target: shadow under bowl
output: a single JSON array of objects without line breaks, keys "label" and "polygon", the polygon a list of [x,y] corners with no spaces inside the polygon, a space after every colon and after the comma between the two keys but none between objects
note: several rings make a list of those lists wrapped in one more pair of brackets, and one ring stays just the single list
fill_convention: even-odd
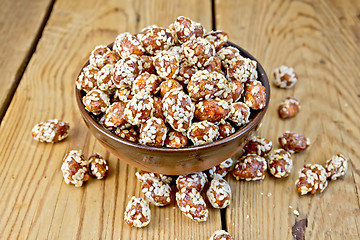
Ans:
[{"label": "shadow under bowl", "polygon": [[[185,148],[160,148],[147,146],[131,142],[119,137],[105,128],[93,118],[91,114],[85,110],[82,100],[84,92],[75,88],[75,95],[77,103],[83,119],[90,131],[101,144],[109,151],[121,160],[133,166],[142,170],[169,175],[175,175],[186,174],[194,172],[206,170],[218,164],[242,150],[248,139],[251,134],[256,131],[268,107],[270,96],[270,85],[266,74],[264,70],[257,60],[242,48],[228,41],[227,45],[237,48],[240,52],[242,56],[249,58],[257,62],[258,80],[263,84],[266,89],[266,107],[257,111],[252,111],[250,118],[250,122],[246,125],[240,128],[233,134],[227,137],[206,145],[183,147]],[[89,65],[88,61],[84,66]]]}]

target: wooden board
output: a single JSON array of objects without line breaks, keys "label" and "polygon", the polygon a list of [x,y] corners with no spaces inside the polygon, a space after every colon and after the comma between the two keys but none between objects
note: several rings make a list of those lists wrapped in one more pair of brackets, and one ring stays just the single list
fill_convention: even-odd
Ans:
[{"label": "wooden board", "polygon": [[[300,78],[294,89],[283,90],[272,87],[271,103],[258,134],[273,140],[274,148],[278,148],[277,137],[286,130],[293,130],[311,138],[312,145],[307,151],[293,156],[294,164],[293,171],[287,179],[277,180],[268,175],[263,182],[249,182],[237,181],[231,176],[227,177],[233,192],[233,199],[229,208],[222,210],[223,219],[219,211],[211,209],[209,219],[206,223],[197,224],[184,217],[174,205],[162,208],[151,207],[152,220],[149,226],[143,229],[129,228],[123,221],[124,208],[131,196],[143,196],[135,176],[136,169],[120,161],[110,154],[91,136],[81,118],[75,102],[73,90],[75,78],[90,52],[97,45],[112,42],[117,34],[126,31],[134,33],[150,24],[167,26],[179,15],[185,15],[202,23],[207,30],[211,29],[212,21],[211,1],[167,1],[163,0],[141,1],[103,1],[95,0],[81,1],[57,0],[34,53],[0,127],[0,239],[208,239],[213,232],[223,227],[231,233],[235,239],[293,239],[293,229],[296,223],[308,221],[304,229],[306,239],[358,239],[360,214],[359,184],[360,134],[359,121],[360,115],[359,56],[360,2],[355,0],[307,1],[256,1],[215,0],[215,26],[229,33],[230,39],[254,55],[263,66],[272,81],[272,69],[284,64],[294,67]],[[33,44],[42,21],[52,1],[39,1],[28,2],[4,1],[0,2],[0,28],[3,58],[0,62],[3,78],[0,93],[0,106],[5,106],[1,101],[11,96],[7,82],[15,78]],[[312,196],[298,196],[294,185],[298,170],[306,163],[324,163],[329,157],[340,151],[351,159],[349,169],[345,178],[330,183],[323,193]],[[86,156],[98,151],[110,161],[110,171],[106,180],[99,181],[93,179],[80,189],[63,183],[60,167],[64,154],[71,149],[82,149]],[[38,143],[32,140],[30,130],[36,122],[58,117],[71,123],[71,132],[68,140],[54,145]],[[284,98],[291,95],[295,96],[301,100],[302,110],[296,118],[284,121],[279,119],[276,112],[277,106]],[[294,210],[299,211],[299,216],[294,215]]]},{"label": "wooden board", "polygon": [[[275,148],[280,148],[277,139],[285,130],[296,131],[310,138],[312,142],[310,149],[305,152],[293,156],[294,164],[293,171],[287,179],[277,180],[268,175],[263,182],[238,182],[229,178],[234,197],[232,204],[226,211],[226,222],[228,230],[235,239],[292,239],[292,226],[298,221],[306,218],[305,239],[356,239],[360,237],[358,228],[360,219],[359,200],[360,130],[359,126],[360,108],[360,71],[357,65],[360,60],[359,53],[359,21],[360,1],[243,1],[219,0],[215,2],[216,20],[216,28],[229,32],[230,39],[253,54],[263,66],[272,80],[272,70],[282,64],[294,67],[300,78],[294,88],[287,90],[272,88],[270,106],[258,135],[272,139]],[[306,163],[315,163],[324,164],[328,158],[339,151],[350,158],[349,170],[344,178],[334,182],[330,182],[328,187],[323,193],[313,196],[299,196],[294,185],[300,168]],[[291,95],[298,97],[302,106],[301,112],[294,119],[280,120],[276,113],[278,104],[286,97]],[[296,208],[301,215],[296,216],[293,212]]]},{"label": "wooden board", "polygon": [[43,21],[46,21],[46,16],[49,11],[53,1],[51,0],[36,0],[32,1],[22,0],[18,1],[8,0],[4,0],[0,2],[0,50],[1,54],[0,63],[0,68],[1,76],[0,80],[1,84],[0,93],[0,121],[4,114],[11,98],[27,63],[38,40],[38,37],[42,30]]},{"label": "wooden board", "polygon": [[[97,45],[112,42],[118,33],[127,31],[134,33],[151,24],[167,26],[179,15],[185,15],[203,23],[208,30],[211,26],[211,8],[210,1],[114,1],[93,0],[83,1],[57,0],[39,43],[0,127],[0,199],[0,239],[158,239],[189,239],[193,238],[206,239],[216,230],[221,228],[220,210],[210,210],[209,219],[206,223],[198,224],[183,216],[174,204],[163,208],[152,208],[152,219],[150,225],[143,229],[130,228],[123,222],[123,214],[126,205],[131,196],[142,196],[135,175],[136,169],[123,163],[110,154],[91,136],[82,120],[76,105],[73,90],[76,77],[91,50]],[[103,181],[91,179],[84,187],[78,188],[64,184],[60,168],[63,156],[71,149],[82,149],[86,156],[98,151],[110,161],[109,176]],[[30,133],[34,123],[53,118],[57,118],[69,121],[72,132],[66,141],[56,144],[44,144],[33,141]]]}]

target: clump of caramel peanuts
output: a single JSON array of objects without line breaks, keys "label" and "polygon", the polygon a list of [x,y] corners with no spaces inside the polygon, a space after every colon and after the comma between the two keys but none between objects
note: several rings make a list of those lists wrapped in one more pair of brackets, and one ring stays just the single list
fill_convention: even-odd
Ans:
[{"label": "clump of caramel peanuts", "polygon": [[70,127],[68,123],[67,122],[56,119],[52,119],[44,122],[41,122],[35,125],[32,130],[32,135],[34,139],[40,142],[55,143],[59,142],[65,139],[68,135]]},{"label": "clump of caramel peanuts", "polygon": [[238,49],[227,45],[229,35],[222,31],[216,31],[206,32],[202,25],[186,17],[180,16],[167,28],[154,25],[145,28],[135,35],[127,32],[119,34],[116,38],[112,46],[99,45],[91,53],[89,59],[90,64],[84,67],[76,83],[77,89],[82,90],[84,107],[91,114],[107,129],[123,139],[152,147],[160,147],[179,148],[194,145],[201,145],[211,143],[219,139],[228,137],[237,130],[245,126],[250,120],[251,112],[265,108],[266,99],[265,87],[258,81],[257,62],[241,55]]},{"label": "clump of caramel peanuts", "polygon": [[83,155],[81,150],[71,150],[64,156],[62,165],[61,169],[65,183],[75,185],[75,187],[81,187],[85,182],[89,180],[90,176],[92,176],[98,179],[103,179],[108,171],[108,164],[106,160],[98,153],[91,155],[89,159],[85,159],[84,155]]}]

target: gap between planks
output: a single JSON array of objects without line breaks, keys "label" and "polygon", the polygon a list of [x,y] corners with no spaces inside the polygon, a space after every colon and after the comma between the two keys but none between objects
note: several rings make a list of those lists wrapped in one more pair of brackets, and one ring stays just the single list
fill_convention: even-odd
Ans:
[{"label": "gap between planks", "polygon": [[[216,7],[215,0],[211,0],[211,5],[212,23],[212,30],[215,31],[217,30],[216,25]],[[226,208],[222,209],[220,209],[221,222],[221,226],[222,230],[226,231],[226,232],[228,231],[227,227],[226,216]]]},{"label": "gap between planks", "polygon": [[36,34],[26,55],[18,69],[16,74],[15,77],[14,83],[13,83],[5,100],[3,105],[0,110],[0,126],[1,124],[3,119],[11,102],[16,91],[31,59],[36,50],[36,49],[45,27],[50,17],[54,5],[56,0],[51,0],[47,8],[47,9],[46,13]]},{"label": "gap between planks", "polygon": [[215,0],[211,0],[211,6],[212,22],[212,30],[215,31],[216,31],[216,13],[215,4]]}]

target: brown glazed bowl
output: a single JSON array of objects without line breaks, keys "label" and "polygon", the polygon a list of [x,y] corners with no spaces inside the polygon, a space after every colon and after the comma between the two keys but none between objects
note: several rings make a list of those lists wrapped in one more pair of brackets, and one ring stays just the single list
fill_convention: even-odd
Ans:
[{"label": "brown glazed bowl", "polygon": [[[84,121],[92,134],[97,138],[104,147],[121,160],[133,166],[142,170],[170,175],[177,175],[206,170],[220,163],[241,150],[247,141],[249,136],[257,129],[268,107],[270,96],[270,88],[267,76],[263,68],[257,60],[258,80],[263,84],[266,89],[266,106],[262,110],[252,111],[250,118],[250,122],[246,125],[242,127],[233,134],[225,138],[221,139],[209,144],[175,149],[162,147],[162,148],[153,147],[142,145],[128,141],[117,136],[102,126],[86,111],[81,98],[84,96],[84,92],[75,88],[76,101]],[[241,55],[256,61],[256,59],[243,49],[229,41],[227,45],[232,46],[239,49]],[[85,66],[89,64],[88,61]]]}]

